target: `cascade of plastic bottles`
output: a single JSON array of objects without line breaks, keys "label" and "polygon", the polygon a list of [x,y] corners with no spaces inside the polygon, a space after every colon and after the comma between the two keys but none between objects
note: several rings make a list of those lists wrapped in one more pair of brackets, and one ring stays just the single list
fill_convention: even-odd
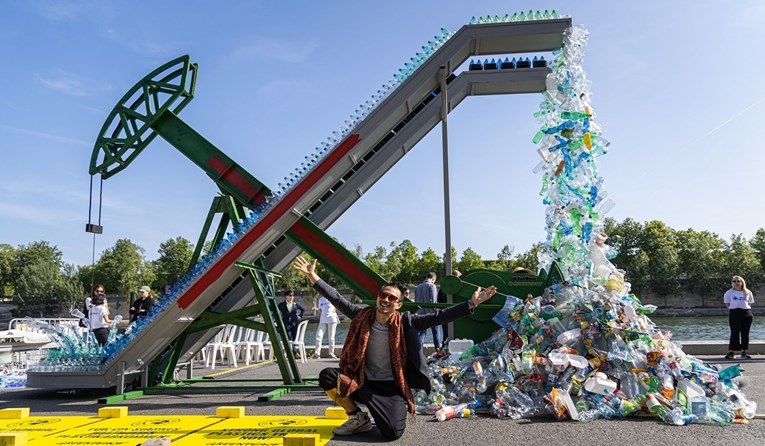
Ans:
[{"label": "cascade of plastic bottles", "polygon": [[615,252],[605,244],[601,218],[613,204],[603,201],[602,178],[598,176],[596,157],[605,154],[609,145],[595,122],[589,99],[589,86],[581,65],[587,37],[586,29],[575,25],[564,33],[564,47],[558,51],[539,112],[535,113],[542,125],[533,142],[541,145],[543,180],[542,194],[546,210],[547,237],[540,256],[540,267],[548,271],[554,261],[560,266],[568,280],[548,287],[541,296],[531,296],[524,300],[511,295],[493,320],[500,327],[492,336],[460,354],[430,358],[432,393],[417,392],[414,403],[420,413],[435,414],[439,420],[449,419],[454,407],[487,411],[498,417],[524,418],[546,416],[588,422],[597,419],[623,418],[641,412],[652,414],[667,424],[705,423],[723,425],[746,422],[755,416],[757,404],[747,399],[739,387],[740,366],[736,364],[721,369],[684,353],[680,344],[671,341],[671,333],[660,329],[648,317],[657,307],[642,304],[624,279],[624,273],[609,262]]},{"label": "cascade of plastic bottles", "polygon": [[[604,201],[605,193],[602,187],[603,180],[598,174],[597,157],[605,154],[610,143],[603,138],[589,102],[589,85],[582,67],[582,61],[587,40],[587,31],[578,25],[568,29],[564,35],[564,46],[559,52],[546,81],[546,89],[540,109],[535,115],[541,123],[541,128],[533,138],[533,142],[540,145],[538,152],[541,158],[542,182],[541,196],[546,207],[546,239],[541,248],[539,256],[539,267],[548,271],[553,261],[557,262],[566,276],[572,283],[586,286],[591,274],[591,251],[606,252],[608,248],[596,237],[602,233],[602,216],[610,209],[611,203]],[[602,245],[593,246],[597,241]]]}]

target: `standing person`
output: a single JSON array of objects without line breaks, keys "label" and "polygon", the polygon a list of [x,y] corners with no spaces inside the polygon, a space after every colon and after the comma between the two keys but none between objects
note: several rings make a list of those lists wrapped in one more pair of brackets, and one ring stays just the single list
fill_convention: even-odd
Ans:
[{"label": "standing person", "polygon": [[724,293],[724,302],[729,311],[729,324],[730,328],[729,353],[724,357],[730,359],[734,359],[734,350],[741,350],[741,359],[752,359],[747,353],[749,341],[749,334],[753,319],[751,310],[751,306],[754,301],[753,295],[751,291],[747,289],[744,279],[740,276],[733,276],[732,281],[732,287]]},{"label": "standing person", "polygon": [[[438,303],[438,291],[435,284],[437,276],[435,272],[428,272],[424,281],[414,288],[414,300],[418,303]],[[436,351],[440,351],[441,347],[442,335],[441,325],[430,326],[433,337],[433,341]],[[432,308],[419,308],[416,314],[430,314],[436,311]],[[419,334],[420,344],[424,346],[426,331],[424,328]]]},{"label": "standing person", "polygon": [[109,332],[109,325],[112,321],[106,312],[103,295],[95,295],[91,301],[91,307],[88,314],[90,329],[93,333],[97,342],[100,346],[104,346],[108,340]]},{"label": "standing person", "polygon": [[455,320],[470,314],[475,306],[491,298],[497,292],[493,285],[485,290],[478,289],[468,301],[426,314],[400,313],[403,293],[406,288],[398,282],[387,283],[379,290],[375,306],[352,304],[336,290],[324,282],[316,273],[316,259],[311,263],[299,256],[293,263],[294,267],[309,279],[314,288],[352,320],[342,352],[338,368],[326,368],[319,373],[319,384],[327,395],[347,412],[349,419],[342,425],[332,430],[337,435],[349,435],[367,432],[372,429],[370,417],[357,404],[365,405],[374,419],[377,427],[386,440],[395,440],[401,437],[405,429],[407,412],[413,414],[415,409],[412,388],[421,389],[429,393],[431,389],[431,382],[419,339],[419,332],[432,326]]},{"label": "standing person", "polygon": [[140,318],[147,316],[148,312],[154,303],[152,293],[150,287],[146,286],[141,286],[139,289],[139,298],[135,300],[129,310],[131,316],[130,323],[137,321]]},{"label": "standing person", "polygon": [[328,335],[328,345],[329,357],[333,359],[337,359],[335,352],[335,344],[336,330],[339,320],[335,307],[323,296],[318,299],[318,308],[320,311],[320,319],[315,338],[316,342],[312,359],[319,359],[321,356],[321,351],[324,332],[327,331]]},{"label": "standing person", "polygon": [[[297,328],[300,318],[302,318],[304,313],[304,309],[302,305],[294,301],[294,292],[291,290],[286,290],[283,295],[285,300],[279,303],[278,307],[290,341],[294,341],[297,333]],[[301,359],[301,355],[295,346],[293,346],[293,352],[296,359]]]},{"label": "standing person", "polygon": [[[448,295],[439,287],[437,299],[438,303],[448,303]],[[442,344],[445,344],[447,342],[448,324],[442,324],[441,327],[443,338]],[[457,269],[453,270],[451,275],[458,277],[461,277],[461,272]]]},{"label": "standing person", "polygon": [[[84,298],[82,314],[87,318],[90,312],[91,304],[93,298],[97,295],[104,296],[105,292],[104,286],[100,284],[96,284],[92,289],[90,295]],[[79,323],[79,327],[88,328],[88,324],[81,319]]]}]

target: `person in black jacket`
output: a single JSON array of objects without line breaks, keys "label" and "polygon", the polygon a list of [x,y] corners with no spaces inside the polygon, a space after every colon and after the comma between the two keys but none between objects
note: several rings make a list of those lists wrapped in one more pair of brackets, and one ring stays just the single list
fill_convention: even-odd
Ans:
[{"label": "person in black jacket", "polygon": [[[291,290],[286,290],[283,295],[285,300],[279,303],[278,307],[290,341],[294,341],[297,334],[297,330],[300,320],[303,316],[305,310],[302,305],[294,301],[294,292]],[[301,359],[301,356],[296,346],[293,346],[293,352],[296,359]]]},{"label": "person in black jacket", "polygon": [[152,293],[150,287],[146,286],[141,286],[139,289],[139,298],[135,300],[129,310],[131,317],[130,322],[134,322],[140,318],[147,316],[148,312],[153,305]]},{"label": "person in black jacket", "polygon": [[468,301],[428,314],[399,313],[406,286],[396,282],[387,283],[379,290],[375,306],[352,304],[332,287],[324,282],[315,272],[316,260],[311,263],[299,256],[293,263],[294,268],[307,277],[315,289],[326,298],[342,313],[350,318],[351,322],[342,351],[338,368],[329,368],[322,370],[319,376],[319,384],[328,396],[346,410],[349,418],[345,423],[332,431],[337,435],[349,435],[371,431],[372,427],[369,415],[360,409],[357,404],[365,404],[385,440],[395,440],[401,437],[405,429],[407,412],[414,413],[413,387],[430,392],[431,384],[419,338],[419,332],[432,326],[450,322],[472,313],[473,308],[491,298],[496,292],[496,288],[491,286],[484,290],[478,289]]}]

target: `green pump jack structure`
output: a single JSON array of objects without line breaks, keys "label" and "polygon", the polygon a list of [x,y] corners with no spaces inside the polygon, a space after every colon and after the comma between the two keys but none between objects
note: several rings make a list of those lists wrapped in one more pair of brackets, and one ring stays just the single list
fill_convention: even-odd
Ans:
[{"label": "green pump jack structure", "polygon": [[[247,218],[245,209],[259,214],[272,191],[177,116],[193,97],[196,84],[197,64],[192,64],[188,56],[182,56],[163,65],[146,76],[127,93],[109,115],[98,139],[91,160],[90,175],[100,174],[104,180],[125,169],[148,145],[158,135],[201,168],[221,189],[221,195],[214,198],[195,249],[190,267],[196,264],[214,221],[219,217],[218,225],[211,239],[212,246],[216,246],[222,241],[230,227],[236,227]],[[264,280],[264,274],[272,278],[275,273],[241,262],[235,263],[247,271],[257,297],[255,306],[224,312],[206,311],[177,338],[168,354],[158,356],[153,362],[149,374],[150,378],[161,372],[159,381],[164,384],[172,383],[178,360],[190,335],[194,333],[202,333],[227,324],[232,324],[268,332],[275,352],[284,384],[289,385],[302,382],[292,351],[281,347],[290,343],[274,303],[275,291],[271,280]],[[318,259],[346,283],[357,294],[367,299],[373,299],[375,290],[386,281],[305,217],[301,216],[296,226],[287,230],[284,234],[313,257]],[[355,264],[356,271],[362,271],[367,283],[365,287],[360,277],[338,267],[329,257],[341,257]],[[266,322],[260,323],[248,319],[242,315],[261,315]],[[172,104],[178,100],[178,105],[171,109]],[[367,286],[370,280],[375,286]]]}]

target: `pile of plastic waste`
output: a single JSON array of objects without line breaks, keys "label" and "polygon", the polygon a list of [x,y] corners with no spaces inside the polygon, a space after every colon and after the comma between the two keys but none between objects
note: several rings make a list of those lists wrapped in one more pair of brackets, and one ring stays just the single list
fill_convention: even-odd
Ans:
[{"label": "pile of plastic waste", "polygon": [[445,357],[432,357],[431,367],[433,391],[428,395],[421,391],[415,396],[419,413],[434,414],[439,420],[460,416],[469,416],[473,411],[483,409],[498,417],[524,418],[546,416],[587,422],[599,418],[622,418],[640,413],[654,414],[669,424],[681,425],[696,422],[726,425],[751,419],[756,412],[757,404],[748,400],[739,388],[740,367],[737,363],[721,370],[683,352],[680,344],[671,340],[671,333],[660,330],[647,316],[654,308],[642,305],[634,295],[621,295],[616,282],[597,291],[562,283],[548,288],[543,294],[524,301],[509,295],[504,309],[493,319],[497,322],[507,321],[491,337],[462,352],[453,352]]},{"label": "pile of plastic waste", "polygon": [[0,371],[0,389],[15,388],[20,388],[25,387],[27,377],[26,370],[8,366],[4,366]]}]

